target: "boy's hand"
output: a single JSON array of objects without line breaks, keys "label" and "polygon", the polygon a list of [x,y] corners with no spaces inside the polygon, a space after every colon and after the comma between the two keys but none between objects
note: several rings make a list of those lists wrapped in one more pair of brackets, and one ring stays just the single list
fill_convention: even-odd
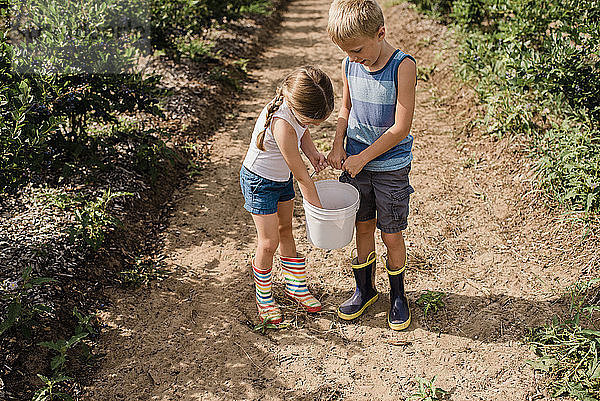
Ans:
[{"label": "boy's hand", "polygon": [[345,171],[353,178],[362,170],[366,163],[360,155],[354,155],[347,157],[343,164],[343,170]]},{"label": "boy's hand", "polygon": [[327,167],[328,165],[327,161],[325,157],[322,153],[318,152],[312,157],[308,159],[311,163],[316,173],[318,173]]},{"label": "boy's hand", "polygon": [[327,160],[330,166],[336,169],[341,170],[347,155],[343,147],[338,147],[334,146],[327,156]]}]

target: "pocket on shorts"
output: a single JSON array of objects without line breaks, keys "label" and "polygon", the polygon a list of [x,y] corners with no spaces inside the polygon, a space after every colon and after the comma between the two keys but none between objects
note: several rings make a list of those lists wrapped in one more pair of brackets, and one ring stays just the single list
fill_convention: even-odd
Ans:
[{"label": "pocket on shorts", "polygon": [[392,209],[393,219],[397,221],[402,221],[406,219],[408,215],[409,205],[409,195],[415,192],[412,186],[408,185],[407,187],[401,190],[395,190],[390,193],[392,201]]}]

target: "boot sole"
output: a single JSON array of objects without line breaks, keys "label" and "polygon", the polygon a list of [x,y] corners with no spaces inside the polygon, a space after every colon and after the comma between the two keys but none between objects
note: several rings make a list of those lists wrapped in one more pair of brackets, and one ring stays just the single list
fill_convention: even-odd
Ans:
[{"label": "boot sole", "polygon": [[409,327],[411,322],[411,317],[409,313],[409,319],[405,322],[396,324],[389,321],[389,313],[387,316],[388,326],[393,330],[400,331],[405,329]]},{"label": "boot sole", "polygon": [[286,296],[291,300],[295,302],[295,303],[299,305],[307,311],[307,312],[312,313],[320,312],[322,309],[322,307],[309,307],[304,305],[296,299],[295,298],[291,296],[286,292]]},{"label": "boot sole", "polygon": [[368,307],[373,304],[378,300],[379,294],[377,294],[372,298],[358,311],[353,314],[345,314],[338,309],[337,312],[338,317],[344,320],[352,320],[357,318],[363,314],[367,307]]}]

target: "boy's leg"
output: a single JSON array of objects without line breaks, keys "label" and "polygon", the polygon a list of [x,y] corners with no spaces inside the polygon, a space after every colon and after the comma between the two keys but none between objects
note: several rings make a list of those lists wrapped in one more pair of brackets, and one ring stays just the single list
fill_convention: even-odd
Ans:
[{"label": "boy's leg", "polygon": [[357,257],[352,260],[352,269],[356,286],[353,295],[338,307],[338,316],[345,320],[352,320],[362,315],[365,309],[378,300],[378,293],[374,285],[376,265],[375,244],[374,236],[376,225],[375,196],[371,182],[372,173],[364,170],[352,178],[346,173],[341,174],[340,181],[349,183],[359,190],[360,198],[360,205],[357,214],[356,227]]},{"label": "boy's leg", "polygon": [[405,266],[406,258],[406,249],[402,231],[395,233],[386,233],[382,232],[381,235],[383,241],[386,247],[389,270],[395,271],[400,269]]},{"label": "boy's leg", "polygon": [[371,253],[375,251],[375,239],[376,219],[373,219],[365,221],[356,221],[356,239],[358,262],[363,264],[367,259],[367,258]]},{"label": "boy's leg", "polygon": [[410,325],[411,317],[408,300],[405,294],[404,281],[405,270],[407,266],[406,250],[403,237],[402,232],[395,233],[391,234],[382,232],[382,238],[386,247],[388,257],[386,261],[386,269],[388,274],[390,285],[390,309],[387,316],[388,326],[394,330],[404,330]]},{"label": "boy's leg", "polygon": [[253,274],[256,292],[256,301],[260,319],[275,324],[281,323],[283,319],[280,310],[272,296],[272,264],[274,254],[279,244],[278,223],[278,218],[276,213],[266,215],[262,215],[252,214],[253,219],[257,230],[258,241],[256,253],[255,257],[252,262]]},{"label": "boy's leg", "polygon": [[379,174],[374,182],[376,197],[378,221],[378,227],[381,231],[382,239],[386,247],[387,253],[386,267],[390,284],[390,308],[387,319],[389,327],[395,330],[403,330],[409,326],[411,318],[408,300],[405,294],[404,279],[407,258],[405,244],[402,231],[407,228],[407,219],[409,212],[409,202],[410,194],[414,191],[409,182],[408,174],[410,170],[410,166],[397,170]]},{"label": "boy's leg", "polygon": [[375,272],[376,268],[375,239],[374,235],[376,226],[376,219],[371,219],[366,221],[356,221],[356,228],[357,257],[352,260],[352,269],[355,279],[356,287],[353,295],[338,307],[338,315],[341,319],[348,320],[354,319],[362,315],[367,308],[378,300],[378,293],[375,287]]}]

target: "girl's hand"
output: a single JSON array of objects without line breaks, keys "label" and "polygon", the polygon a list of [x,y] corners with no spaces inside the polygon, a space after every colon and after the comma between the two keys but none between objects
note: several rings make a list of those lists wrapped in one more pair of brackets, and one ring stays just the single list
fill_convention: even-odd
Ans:
[{"label": "girl's hand", "polygon": [[353,178],[362,170],[366,163],[360,155],[352,155],[347,158],[343,164],[343,170],[345,171]]},{"label": "girl's hand", "polygon": [[327,167],[328,165],[327,161],[325,157],[322,153],[318,152],[312,157],[308,159],[311,163],[316,173],[318,173]]},{"label": "girl's hand", "polygon": [[334,146],[327,156],[327,160],[330,166],[336,169],[341,170],[345,160],[347,156],[345,151],[343,147],[338,147],[334,145]]}]

